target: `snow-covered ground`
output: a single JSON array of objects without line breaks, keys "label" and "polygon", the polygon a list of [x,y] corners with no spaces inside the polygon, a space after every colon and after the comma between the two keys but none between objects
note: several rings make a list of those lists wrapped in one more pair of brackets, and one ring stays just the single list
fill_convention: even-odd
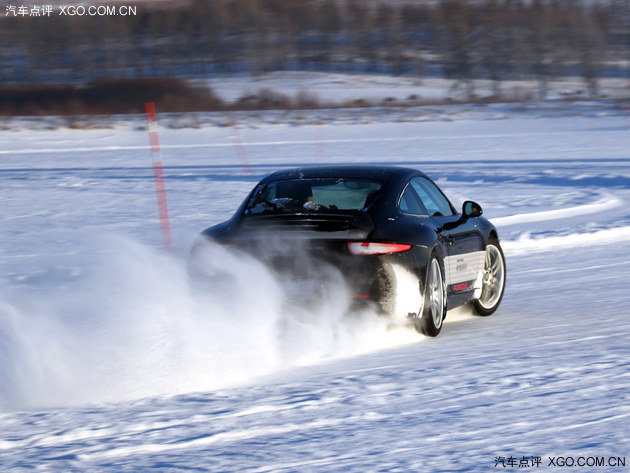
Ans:
[{"label": "snow-covered ground", "polygon": [[[293,99],[302,94],[307,94],[318,99],[323,104],[344,104],[359,100],[376,105],[384,102],[391,103],[419,102],[427,104],[452,100],[460,101],[469,99],[467,88],[455,80],[429,77],[397,76],[381,74],[356,74],[301,71],[278,71],[252,76],[247,75],[239,76],[216,77],[203,82],[211,87],[223,101],[232,102],[265,89],[281,93]],[[589,94],[584,80],[578,77],[569,77],[561,80],[551,81],[547,84],[547,99],[580,98],[587,98]],[[499,91],[504,100],[515,101],[538,97],[538,82],[529,80],[501,81]],[[628,98],[628,85],[626,79],[606,78],[598,80],[600,96],[611,98]],[[491,97],[497,93],[491,80],[471,80],[474,95],[479,98]]]},{"label": "snow-covered ground", "polygon": [[[283,121],[281,113],[232,118],[236,126],[204,126],[220,119],[210,115],[195,119],[196,129],[174,126],[187,117],[165,117],[160,132],[175,250],[172,254],[163,253],[148,140],[141,118],[112,121],[107,128],[75,130],[59,127],[54,120],[7,122],[0,136],[0,457],[0,472],[277,471],[480,471],[559,468],[560,456],[576,463],[565,471],[626,471],[630,462],[630,210],[630,132],[626,113],[602,104],[562,111],[506,107],[417,109],[404,112],[416,119],[402,120],[378,111],[313,111],[310,119]],[[480,319],[465,309],[450,312],[440,337],[431,340],[367,312],[349,320],[343,316],[345,297],[342,285],[314,307],[303,308],[286,301],[283,287],[254,261],[217,249],[213,264],[230,268],[239,283],[229,291],[200,293],[189,285],[185,270],[187,251],[199,230],[228,218],[252,186],[263,174],[289,166],[350,162],[396,164],[417,167],[432,175],[458,205],[465,199],[477,200],[498,227],[507,258],[508,282],[502,306],[494,316]],[[576,467],[581,463],[605,460],[606,467]]]}]

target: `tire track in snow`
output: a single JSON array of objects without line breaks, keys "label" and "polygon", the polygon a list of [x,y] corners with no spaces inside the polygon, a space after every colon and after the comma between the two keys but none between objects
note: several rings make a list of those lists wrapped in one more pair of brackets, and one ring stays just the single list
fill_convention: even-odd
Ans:
[{"label": "tire track in snow", "polygon": [[511,256],[529,253],[551,251],[562,248],[575,247],[581,247],[595,245],[614,244],[630,241],[630,226],[624,226],[587,233],[577,233],[561,236],[554,236],[535,238],[525,234],[520,238],[516,240],[502,241],[501,245],[506,254]]},{"label": "tire track in snow", "polygon": [[521,214],[503,217],[493,218],[492,221],[496,226],[506,226],[527,223],[531,223],[569,218],[598,213],[622,206],[624,202],[616,196],[607,196],[594,203],[584,205],[546,211]]},{"label": "tire track in snow", "polygon": [[[532,237],[530,231],[523,233],[519,238],[512,240],[502,240],[502,247],[507,255],[517,255],[527,253],[551,251],[559,248],[576,247],[604,244],[609,244],[630,241],[630,226],[621,226],[585,233],[573,233],[565,235]],[[601,199],[593,203],[565,208],[493,218],[492,222],[499,228],[515,225],[567,219],[581,216],[597,214],[620,207],[624,204],[624,200],[612,195],[603,195]]]}]

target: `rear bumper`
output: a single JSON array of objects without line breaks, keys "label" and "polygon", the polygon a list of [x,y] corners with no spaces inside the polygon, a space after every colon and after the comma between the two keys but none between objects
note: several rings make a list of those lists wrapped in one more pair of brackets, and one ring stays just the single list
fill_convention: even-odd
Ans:
[{"label": "rear bumper", "polygon": [[369,308],[382,314],[405,317],[410,313],[418,313],[421,307],[421,282],[422,268],[418,262],[422,260],[419,248],[399,253],[383,255],[352,255],[347,247],[347,239],[301,239],[264,236],[259,238],[246,237],[229,240],[229,248],[249,254],[268,267],[282,285],[288,298],[295,303],[309,304],[318,298],[333,294],[343,294],[352,309]]}]

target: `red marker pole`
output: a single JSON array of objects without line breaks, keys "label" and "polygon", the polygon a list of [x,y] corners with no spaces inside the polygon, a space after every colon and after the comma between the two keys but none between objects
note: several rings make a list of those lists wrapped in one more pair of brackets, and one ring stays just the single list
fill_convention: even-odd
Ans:
[{"label": "red marker pole", "polygon": [[154,103],[145,103],[146,117],[152,156],[157,197],[164,248],[169,251],[172,249],[172,244],[165,185],[164,175],[158,134],[157,129],[157,121]]},{"label": "red marker pole", "polygon": [[233,136],[235,140],[234,142],[236,149],[238,155],[240,159],[242,169],[245,174],[250,175],[252,174],[252,170],[248,160],[246,152],[242,142],[240,136],[235,128],[232,128],[231,131]]}]

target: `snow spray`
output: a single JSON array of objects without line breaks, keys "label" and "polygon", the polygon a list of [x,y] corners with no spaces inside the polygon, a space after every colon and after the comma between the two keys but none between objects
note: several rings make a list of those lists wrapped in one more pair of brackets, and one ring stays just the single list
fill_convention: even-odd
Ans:
[{"label": "snow spray", "polygon": [[388,320],[371,311],[348,315],[344,313],[350,298],[336,271],[321,268],[318,279],[326,282],[307,305],[301,303],[306,294],[297,281],[283,280],[257,259],[232,248],[213,244],[196,256],[210,277],[209,285],[189,280],[186,263],[169,252],[164,252],[125,237],[107,233],[76,244],[84,250],[72,264],[79,267],[82,277],[59,284],[14,285],[0,288],[0,411],[17,409],[123,401],[158,395],[213,391],[250,383],[259,376],[277,373],[291,367],[312,365],[323,361],[377,350],[406,343],[416,343],[420,337],[410,326],[390,329]]}]

